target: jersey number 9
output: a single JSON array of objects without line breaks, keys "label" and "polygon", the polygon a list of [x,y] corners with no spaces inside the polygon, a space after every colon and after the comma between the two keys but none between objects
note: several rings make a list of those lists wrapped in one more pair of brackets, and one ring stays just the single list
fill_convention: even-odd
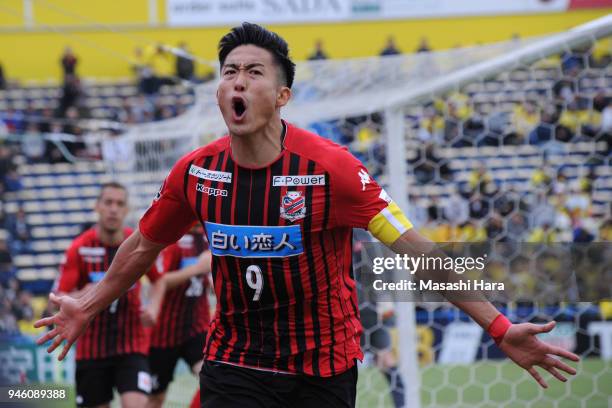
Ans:
[{"label": "jersey number 9", "polygon": [[249,287],[255,291],[252,301],[258,301],[260,297],[263,286],[263,281],[262,272],[259,266],[255,265],[250,265],[246,271],[246,281]]}]

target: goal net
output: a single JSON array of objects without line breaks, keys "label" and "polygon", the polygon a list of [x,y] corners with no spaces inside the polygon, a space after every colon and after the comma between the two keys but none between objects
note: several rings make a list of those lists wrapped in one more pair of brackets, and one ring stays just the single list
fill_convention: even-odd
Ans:
[{"label": "goal net", "polygon": [[[420,232],[438,242],[518,242],[533,243],[609,241],[611,234],[612,171],[610,166],[612,75],[612,15],[562,33],[544,37],[429,53],[365,59],[318,61],[298,64],[293,100],[283,113],[284,118],[349,147],[405,211]],[[597,298],[550,301],[536,295],[542,284],[554,278],[528,268],[538,259],[534,253],[527,257],[499,260],[514,282],[523,288],[522,297],[505,299],[499,305],[514,322],[540,322],[555,319],[560,323],[544,339],[580,354],[577,376],[566,383],[555,382],[547,373],[542,373],[552,386],[547,391],[539,388],[527,373],[505,360],[491,340],[460,311],[442,302],[401,302],[369,291],[370,283],[363,279],[360,303],[365,330],[362,343],[367,356],[361,366],[358,390],[358,407],[423,407],[605,407],[612,401],[612,329],[610,304]],[[130,160],[108,158],[109,169],[130,185],[131,201],[139,206],[136,218],[146,209],[173,163],[185,153],[224,134],[225,127],[215,102],[215,82],[194,88],[195,105],[178,118],[132,127],[118,140]],[[357,235],[355,271],[365,264],[360,252],[368,236]],[[191,392],[169,392],[170,402],[180,406]],[[610,293],[609,265],[599,278]]]}]

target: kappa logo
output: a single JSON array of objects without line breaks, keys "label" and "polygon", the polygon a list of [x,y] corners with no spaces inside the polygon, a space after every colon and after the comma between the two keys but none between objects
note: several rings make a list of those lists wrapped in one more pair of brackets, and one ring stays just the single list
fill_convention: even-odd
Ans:
[{"label": "kappa logo", "polygon": [[293,222],[297,220],[302,219],[306,216],[306,206],[305,197],[303,197],[301,192],[297,191],[289,191],[281,198],[280,217]]},{"label": "kappa logo", "polygon": [[384,189],[381,189],[381,191],[379,195],[379,198],[387,202],[387,203],[391,204],[393,200],[392,199]]},{"label": "kappa logo", "polygon": [[212,170],[209,170],[195,165],[191,165],[189,170],[189,174],[197,177],[203,179],[220,182],[228,183],[232,183],[232,173]]},{"label": "kappa logo", "polygon": [[285,175],[281,176],[273,176],[273,187],[282,186],[322,186],[326,184],[325,175]]},{"label": "kappa logo", "polygon": [[151,379],[150,374],[144,371],[139,371],[137,377],[138,378],[137,383],[137,387],[141,390],[150,393],[152,384],[151,383]]},{"label": "kappa logo", "polygon": [[211,196],[220,196],[224,197],[228,196],[228,191],[224,189],[217,189],[209,187],[207,187],[200,183],[197,183],[196,188],[197,191]]},{"label": "kappa logo", "polygon": [[358,172],[359,178],[360,176],[360,181],[362,184],[362,191],[365,191],[366,185],[367,183],[368,185],[371,181],[369,174],[363,169],[362,169]]}]

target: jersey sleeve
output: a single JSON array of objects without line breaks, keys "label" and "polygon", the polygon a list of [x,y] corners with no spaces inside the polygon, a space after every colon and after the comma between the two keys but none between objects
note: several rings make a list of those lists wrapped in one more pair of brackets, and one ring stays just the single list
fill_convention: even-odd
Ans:
[{"label": "jersey sleeve", "polygon": [[337,170],[331,172],[331,179],[338,226],[363,228],[369,230],[373,236],[389,246],[406,231],[412,228],[412,224],[403,213],[399,207],[371,176],[363,164],[345,149],[341,149],[335,163],[342,163]]},{"label": "jersey sleeve", "polygon": [[184,190],[184,184],[187,183],[186,177],[188,161],[183,157],[174,167],[168,176],[164,181],[157,195],[150,206],[141,219],[139,225],[139,231],[145,238],[155,243],[168,245],[175,242],[186,233],[196,220],[195,215],[190,206]]},{"label": "jersey sleeve", "polygon": [[59,275],[57,283],[54,288],[54,292],[60,292],[69,293],[78,288],[78,284],[80,275],[79,266],[79,262],[78,245],[73,243],[66,252],[59,268]]}]

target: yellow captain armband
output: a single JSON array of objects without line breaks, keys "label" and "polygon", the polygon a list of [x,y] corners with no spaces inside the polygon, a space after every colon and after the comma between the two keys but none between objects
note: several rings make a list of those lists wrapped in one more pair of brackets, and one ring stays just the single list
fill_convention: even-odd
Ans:
[{"label": "yellow captain armband", "polygon": [[368,225],[368,231],[377,239],[387,245],[391,245],[405,232],[413,227],[412,223],[406,217],[396,203],[392,201],[389,205],[372,218]]}]

